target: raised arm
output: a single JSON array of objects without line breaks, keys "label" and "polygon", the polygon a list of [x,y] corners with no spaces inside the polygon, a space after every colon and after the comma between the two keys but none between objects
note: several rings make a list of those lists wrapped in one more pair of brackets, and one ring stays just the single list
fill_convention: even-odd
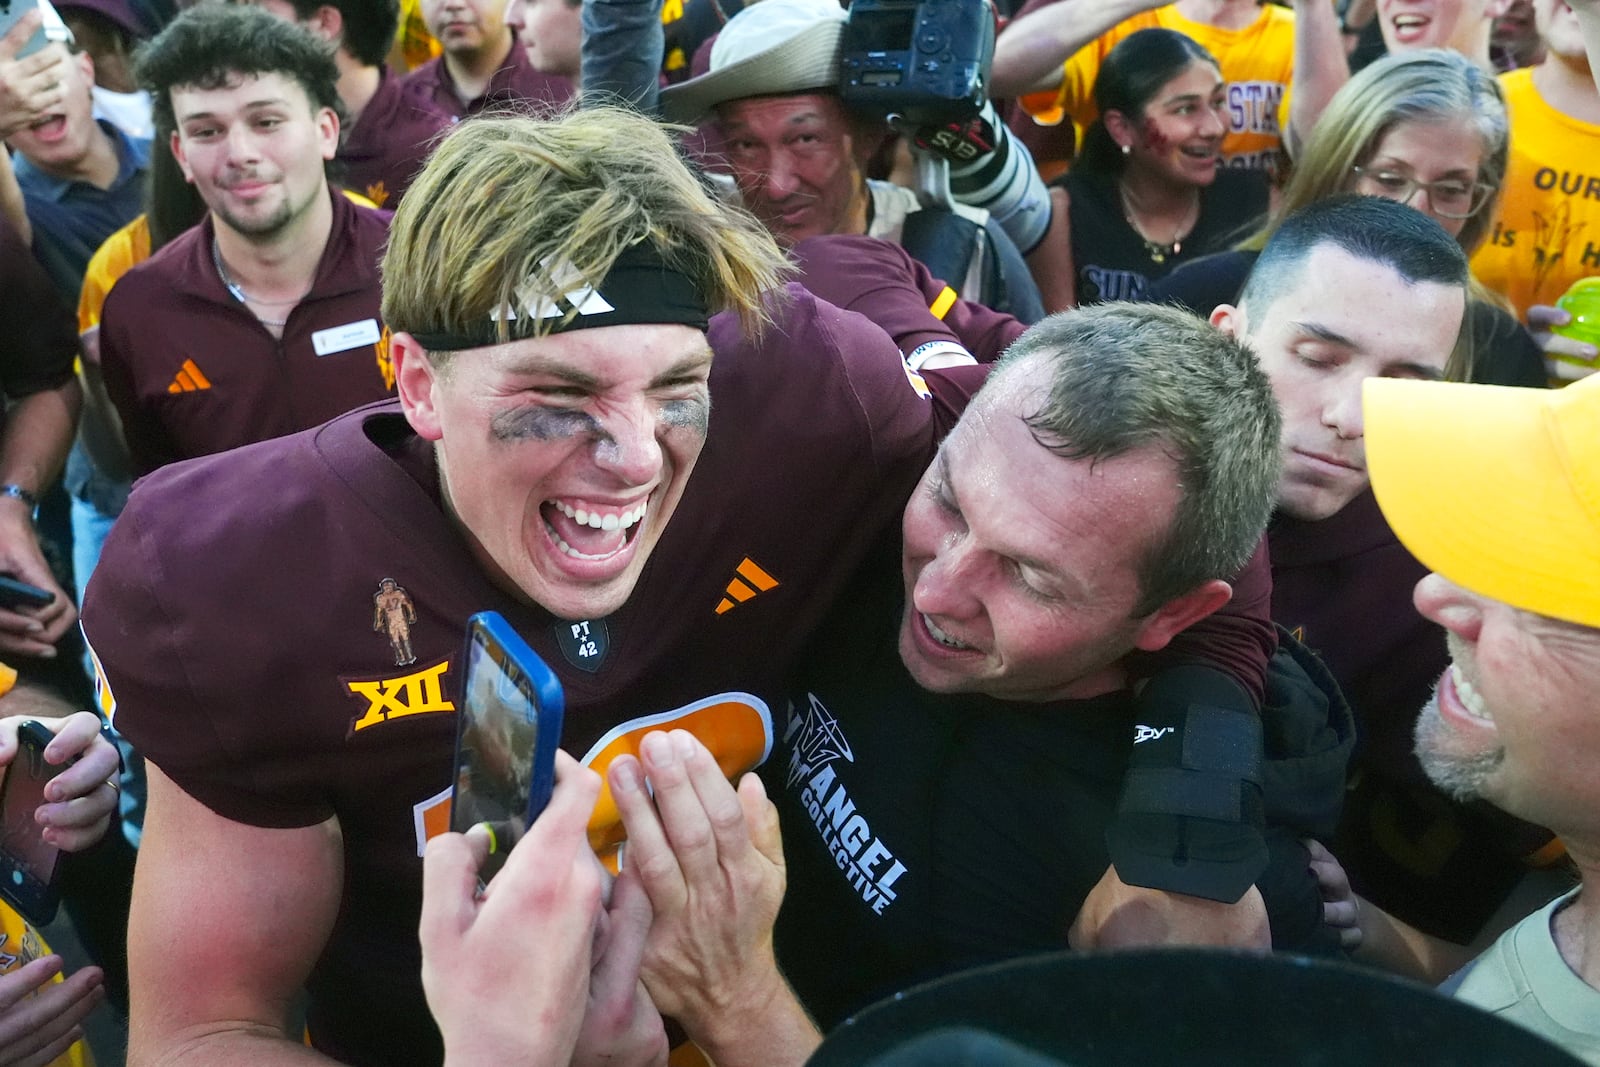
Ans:
[{"label": "raised arm", "polygon": [[997,37],[991,72],[990,95],[998,100],[1054,88],[1061,80],[1063,63],[1079,49],[1127,18],[1163,5],[1165,0],[1057,0],[1017,18]]},{"label": "raised arm", "polygon": [[128,1064],[137,1065],[247,1063],[260,1066],[332,1062],[304,1045],[299,1034],[288,1032],[292,1005],[326,942],[340,906],[343,876],[342,839],[336,820],[293,829],[269,829],[242,824],[219,816],[187,794],[153,764],[147,763],[149,797],[129,922],[130,1020]]},{"label": "raised arm", "polygon": [[1332,97],[1349,80],[1349,69],[1335,9],[1325,0],[1294,0],[1293,9],[1295,14],[1294,59],[1288,127],[1283,134],[1291,155],[1295,155]]}]

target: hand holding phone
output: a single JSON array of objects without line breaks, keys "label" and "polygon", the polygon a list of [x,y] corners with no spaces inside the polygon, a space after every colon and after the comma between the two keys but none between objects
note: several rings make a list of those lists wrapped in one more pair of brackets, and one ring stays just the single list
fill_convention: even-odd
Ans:
[{"label": "hand holding phone", "polygon": [[54,918],[60,895],[55,883],[59,848],[46,840],[34,813],[47,801],[44,789],[52,778],[70,764],[51,765],[44,759],[44,751],[55,735],[39,721],[26,720],[17,727],[18,748],[0,783],[0,895],[36,927],[47,924]]},{"label": "hand holding phone", "polygon": [[548,802],[554,782],[555,754],[559,746],[564,700],[560,683],[552,671],[497,612],[483,612],[469,619],[463,691],[460,706],[450,829],[463,833],[475,826],[484,825],[491,838],[491,852],[480,878],[490,880]]},{"label": "hand holding phone", "polygon": [[71,74],[67,65],[73,61],[64,48],[46,46],[53,39],[70,41],[72,37],[52,8],[42,7],[33,0],[0,0],[0,136],[9,136],[42,116],[61,109]]}]

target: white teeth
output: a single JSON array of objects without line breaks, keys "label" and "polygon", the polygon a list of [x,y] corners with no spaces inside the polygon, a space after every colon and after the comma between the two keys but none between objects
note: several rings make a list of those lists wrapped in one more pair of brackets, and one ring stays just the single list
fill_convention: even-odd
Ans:
[{"label": "white teeth", "polygon": [[546,524],[546,528],[550,530],[551,535],[560,550],[565,554],[579,559],[590,560],[603,560],[615,555],[626,545],[619,545],[614,551],[598,554],[589,554],[578,551],[566,542]]},{"label": "white teeth", "polygon": [[929,632],[940,645],[954,649],[966,649],[971,647],[945,633],[925,613],[920,616]]},{"label": "white teeth", "polygon": [[1452,664],[1450,669],[1452,681],[1457,695],[1462,706],[1472,717],[1486,721],[1493,721],[1482,699],[1457,665]]},{"label": "white teeth", "polygon": [[598,512],[590,512],[584,509],[578,509],[559,501],[552,501],[553,506],[580,525],[607,531],[630,528],[642,520],[648,508],[648,502],[642,502],[636,507],[619,514],[614,513],[603,515]]}]

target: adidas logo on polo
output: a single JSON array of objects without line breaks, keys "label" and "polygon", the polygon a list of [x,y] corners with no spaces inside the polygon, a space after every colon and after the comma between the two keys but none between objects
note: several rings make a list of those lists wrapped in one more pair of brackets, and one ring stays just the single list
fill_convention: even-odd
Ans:
[{"label": "adidas logo on polo", "polygon": [[170,394],[174,394],[212,389],[212,384],[192,359],[186,359],[166,391]]},{"label": "adidas logo on polo", "polygon": [[765,592],[781,584],[746,556],[736,569],[737,575],[726,587],[726,596],[722,598],[715,610],[716,615],[721,615],[733,609],[738,604],[753,599],[760,592]]}]

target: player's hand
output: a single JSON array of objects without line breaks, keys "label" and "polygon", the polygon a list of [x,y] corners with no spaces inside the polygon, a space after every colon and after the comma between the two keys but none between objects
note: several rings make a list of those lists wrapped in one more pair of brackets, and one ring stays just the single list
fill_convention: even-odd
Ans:
[{"label": "player's hand", "polygon": [[86,966],[58,984],[50,980],[63,969],[62,957],[50,954],[0,976],[0,1064],[42,1067],[58,1057],[83,1036],[82,1022],[104,998],[101,969]]},{"label": "player's hand", "polygon": [[1341,945],[1345,950],[1353,952],[1360,946],[1364,938],[1360,923],[1359,901],[1341,864],[1321,843],[1313,839],[1305,839],[1302,843],[1310,855],[1310,869],[1323,895],[1323,922],[1338,932]]},{"label": "player's hand", "polygon": [[[776,966],[771,933],[787,881],[776,812],[756,775],[746,774],[735,791],[706,747],[685,730],[647,734],[640,746],[641,759],[621,756],[608,767],[609,782],[629,835],[623,864],[636,873],[650,899],[655,917],[646,946],[641,974],[658,1009],[683,1024],[691,1038],[703,1044],[744,1025],[759,1026],[769,1011],[793,999]],[[654,791],[654,804],[645,787],[646,778]]]},{"label": "player's hand", "polygon": [[419,933],[423,954],[422,977],[425,996],[444,1038],[448,1063],[465,1065],[515,1063],[554,1067],[568,1063],[578,1040],[590,994],[590,974],[602,898],[602,872],[588,844],[587,824],[600,790],[600,777],[558,752],[557,781],[550,802],[482,894],[477,893],[478,872],[488,854],[486,837],[447,833],[429,840],[424,860],[423,904]]},{"label": "player's hand", "polygon": [[7,137],[47,114],[60,110],[64,102],[69,54],[63,44],[52,42],[30,56],[18,59],[17,55],[41,25],[39,11],[29,11],[0,40],[0,137]]},{"label": "player's hand", "polygon": [[49,604],[38,608],[0,609],[0,654],[52,657],[55,653],[54,646],[77,620],[77,611],[70,596],[60,587],[43,556],[29,507],[21,500],[8,497],[0,500],[0,573],[54,593],[56,598]]},{"label": "player's hand", "polygon": [[35,810],[35,819],[41,826],[44,840],[67,852],[80,851],[98,842],[106,832],[117,810],[120,758],[117,748],[101,734],[101,720],[89,711],[54,719],[29,716],[13,716],[0,719],[0,764],[8,767],[18,752],[17,727],[32,717],[56,735],[43,752],[47,764],[64,767],[45,787],[46,801]]},{"label": "player's hand", "polygon": [[1082,951],[1172,945],[1208,945],[1235,948],[1270,950],[1271,938],[1265,906],[1258,889],[1252,885],[1237,903],[1227,904],[1198,897],[1129,885],[1121,880],[1112,865],[1086,899],[1069,932],[1069,946]]},{"label": "player's hand", "polygon": [[1600,351],[1593,345],[1553,333],[1553,327],[1567,326],[1571,321],[1571,315],[1563,309],[1548,305],[1532,305],[1527,312],[1527,326],[1530,333],[1546,356],[1564,356],[1592,363],[1600,356]]}]

